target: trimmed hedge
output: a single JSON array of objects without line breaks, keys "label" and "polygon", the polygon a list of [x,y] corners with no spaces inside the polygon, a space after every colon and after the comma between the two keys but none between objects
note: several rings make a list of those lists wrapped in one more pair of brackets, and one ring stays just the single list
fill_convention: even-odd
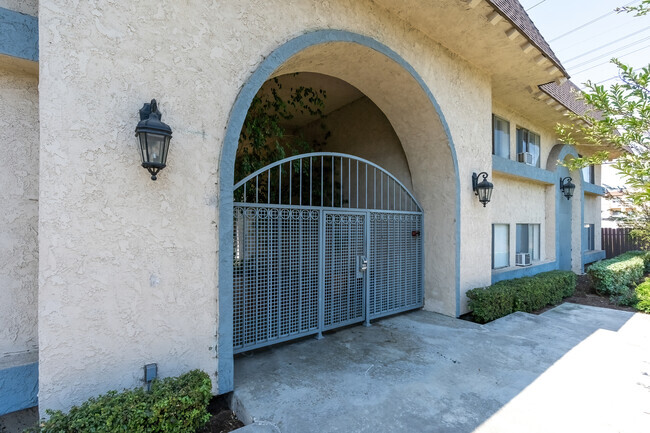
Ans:
[{"label": "trimmed hedge", "polygon": [[587,272],[591,277],[596,291],[603,295],[618,296],[625,294],[629,288],[639,281],[643,276],[644,272],[650,270],[650,252],[632,251],[620,255],[610,259],[600,261],[590,266]]},{"label": "trimmed hedge", "polygon": [[153,381],[150,393],[141,388],[126,390],[122,392],[111,391],[98,397],[89,399],[80,406],[74,406],[67,415],[60,411],[47,411],[50,419],[42,422],[32,433],[80,433],[84,432],[103,433],[131,432],[146,433],[160,432],[169,433],[183,433],[194,432],[208,421],[210,417],[207,407],[211,397],[211,381],[207,374],[197,369],[177,377]]},{"label": "trimmed hedge", "polygon": [[491,286],[472,289],[466,293],[469,300],[469,307],[473,312],[474,319],[480,323],[485,323],[518,311],[531,312],[542,308],[549,304],[555,305],[560,303],[564,297],[571,296],[575,290],[577,278],[573,272],[567,271],[551,271],[538,274],[534,276],[502,281],[498,282]]},{"label": "trimmed hedge", "polygon": [[635,292],[637,301],[635,307],[637,310],[650,314],[650,278],[647,278],[644,282],[640,284],[635,288]]}]

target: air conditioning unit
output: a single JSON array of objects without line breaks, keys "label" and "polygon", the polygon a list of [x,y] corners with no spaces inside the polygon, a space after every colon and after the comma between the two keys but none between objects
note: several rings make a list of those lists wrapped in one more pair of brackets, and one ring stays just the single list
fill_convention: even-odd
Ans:
[{"label": "air conditioning unit", "polygon": [[522,162],[528,165],[533,165],[533,156],[531,153],[527,152],[522,152],[524,153],[518,153],[517,158],[518,158],[518,162]]},{"label": "air conditioning unit", "polygon": [[516,266],[530,266],[531,264],[531,257],[529,253],[517,253],[516,256]]}]

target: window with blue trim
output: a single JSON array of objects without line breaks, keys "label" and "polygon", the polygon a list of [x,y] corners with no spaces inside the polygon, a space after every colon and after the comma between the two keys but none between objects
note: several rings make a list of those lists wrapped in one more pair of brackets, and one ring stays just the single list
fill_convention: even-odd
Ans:
[{"label": "window with blue trim", "polygon": [[493,154],[508,159],[510,158],[510,123],[506,120],[494,115],[493,116]]},{"label": "window with blue trim", "polygon": [[531,165],[536,167],[540,167],[541,158],[540,157],[541,152],[540,141],[540,137],[539,135],[524,128],[517,127],[517,161]]}]

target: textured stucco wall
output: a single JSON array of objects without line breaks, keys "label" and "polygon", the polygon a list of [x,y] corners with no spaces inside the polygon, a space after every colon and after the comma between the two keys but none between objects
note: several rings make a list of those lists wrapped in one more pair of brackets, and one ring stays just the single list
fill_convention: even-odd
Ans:
[{"label": "textured stucco wall", "polygon": [[2,156],[0,160],[0,254],[0,362],[3,358],[6,366],[10,366],[12,357],[25,352],[36,352],[38,343],[37,328],[38,261],[37,237],[38,219],[38,165],[39,161],[38,144],[39,140],[38,123],[38,79],[30,75],[23,75],[14,69],[7,70],[0,65],[0,146]]},{"label": "textured stucco wall", "polygon": [[[554,130],[554,125],[542,125],[532,120],[509,108],[504,104],[497,100],[495,95],[495,101],[493,101],[493,114],[510,122],[510,159],[517,160],[516,145],[516,131],[518,127],[522,127],[540,135],[540,168],[545,169],[550,151],[558,143],[556,134]],[[490,150],[493,142],[490,139]]]},{"label": "textured stucco wall", "polygon": [[[158,362],[161,376],[173,375],[194,367],[206,370],[215,378],[217,330],[217,279],[218,162],[230,110],[244,82],[269,52],[294,37],[317,29],[336,28],[369,36],[392,48],[421,75],[442,109],[460,161],[460,203],[462,211],[461,290],[490,283],[488,220],[471,191],[471,172],[488,169],[491,106],[489,77],[368,1],[293,2],[263,1],[208,3],[196,0],[183,2],[152,1],[101,4],[63,0],[40,1],[41,168],[39,333],[40,343],[40,409],[64,408],[109,389],[139,385],[143,363]],[[428,211],[427,257],[440,253],[440,269],[428,268],[427,308],[456,315],[454,249],[444,250],[455,242],[455,232],[435,233],[437,221],[454,221],[455,180],[449,175],[447,190],[436,191],[430,177],[452,164],[442,129],[434,136],[411,137],[405,145],[416,194]],[[154,183],[139,165],[133,134],[139,107],[153,97],[158,97],[164,120],[175,130],[167,167]],[[407,98],[389,116],[399,138],[407,135],[408,118],[419,121],[411,112],[423,99],[416,94],[409,107]],[[383,97],[396,82],[387,81],[365,93],[382,108],[391,104]],[[366,66],[358,59],[352,65],[359,71]],[[421,152],[445,155],[437,159]]]},{"label": "textured stucco wall", "polygon": [[0,8],[10,9],[11,10],[25,14],[33,16],[38,16],[38,0],[0,0]]},{"label": "textured stucco wall", "polygon": [[540,262],[554,259],[554,255],[547,246],[554,236],[554,232],[550,232],[547,226],[547,196],[554,197],[554,191],[552,187],[506,176],[494,174],[495,191],[489,206],[493,206],[492,219],[492,224],[509,224],[510,260],[511,267],[515,266],[516,238],[516,224],[540,224]]},{"label": "textured stucco wall", "polygon": [[[366,97],[363,97],[329,114],[326,120],[326,125],[331,134],[326,146],[321,150],[328,152],[338,152],[351,154],[368,160],[382,167],[391,173],[412,192],[411,176],[405,154],[399,139],[385,116],[371,100]],[[309,125],[305,131],[305,137],[312,137],[314,127],[320,132],[320,121],[317,125]]]}]

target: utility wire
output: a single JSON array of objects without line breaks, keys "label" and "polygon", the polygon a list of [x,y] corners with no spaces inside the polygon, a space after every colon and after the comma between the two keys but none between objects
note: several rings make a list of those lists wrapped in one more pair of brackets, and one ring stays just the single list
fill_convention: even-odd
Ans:
[{"label": "utility wire", "polygon": [[581,54],[570,59],[565,60],[562,62],[566,63],[570,62],[574,60],[592,53],[608,46],[614,44],[630,37],[647,30],[650,29],[650,26],[641,29],[613,41],[609,42],[591,50],[584,52]]},{"label": "utility wire", "polygon": [[[610,63],[611,62],[607,61],[592,66],[583,70],[580,71],[572,74],[573,75],[578,75],[582,73],[600,66]],[[649,47],[650,47],[650,45],[646,45],[646,46],[640,48],[631,52],[630,52],[618,57],[619,59],[629,55],[645,49]]]},{"label": "utility wire", "polygon": [[[579,45],[583,45],[586,42],[594,40],[594,35],[584,39],[578,40],[571,44],[563,46],[557,50],[558,54],[565,51],[568,51],[569,49]],[[605,31],[598,34],[598,37],[601,37],[606,34],[610,33],[619,29],[622,27],[629,27],[631,23],[627,22],[622,23],[617,26],[612,27]]]},{"label": "utility wire", "polygon": [[[595,83],[593,84],[597,85],[610,81],[614,79],[620,78],[620,74],[618,74],[616,75],[601,81]],[[643,69],[644,68],[641,67],[634,69],[633,72],[637,72]],[[584,87],[580,89],[580,90],[584,89]]]},{"label": "utility wire", "polygon": [[[615,9],[609,12],[586,23],[567,32],[552,39],[548,41],[549,43],[557,40],[575,32],[602,19],[615,13],[617,13]],[[641,0],[634,0],[622,6],[625,7],[636,3]]]},{"label": "utility wire", "polygon": [[[571,68],[577,68],[588,64],[621,51],[643,42],[650,40],[650,35],[644,38],[623,46],[599,55],[595,57],[575,65],[572,65]],[[564,63],[570,63],[569,61]]]},{"label": "utility wire", "polygon": [[527,9],[524,10],[527,11],[528,11],[543,3],[547,1],[548,0],[541,0],[541,1],[532,6]]}]

